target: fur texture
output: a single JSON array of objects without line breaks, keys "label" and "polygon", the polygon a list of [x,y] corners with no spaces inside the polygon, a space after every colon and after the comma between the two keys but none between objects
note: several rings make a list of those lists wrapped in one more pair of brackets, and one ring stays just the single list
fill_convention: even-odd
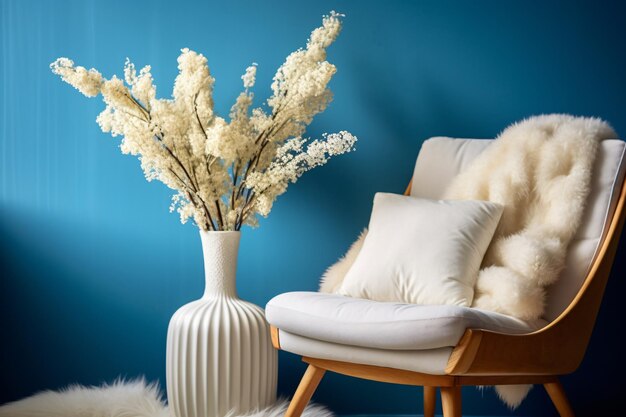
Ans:
[{"label": "fur texture", "polygon": [[332,293],[337,291],[342,283],[345,276],[355,261],[363,245],[363,243],[367,234],[367,228],[360,233],[358,238],[350,247],[346,254],[326,270],[321,279],[319,291],[326,293]]},{"label": "fur texture", "polygon": [[[472,306],[505,314],[528,320],[541,318],[545,307],[545,288],[557,279],[564,266],[567,247],[579,227],[590,188],[591,175],[599,140],[618,137],[607,123],[597,118],[585,118],[566,115],[543,115],[524,120],[505,129],[491,145],[472,162],[466,171],[458,175],[446,191],[444,198],[486,200],[502,204],[504,212],[485,258],[475,286],[475,297]],[[344,258],[329,268],[325,277],[332,285],[321,284],[320,291],[331,292],[339,288],[345,274],[358,254],[364,238],[363,233]],[[500,398],[512,408],[516,408],[530,391],[531,385],[495,387]]]},{"label": "fur texture", "polygon": [[447,199],[464,199],[487,200],[502,204],[504,211],[478,277],[473,306],[529,320],[540,318],[544,313],[545,287],[555,282],[564,266],[567,247],[579,227],[590,188],[591,175],[599,141],[616,136],[608,124],[598,119],[576,117],[565,115],[547,115],[527,119],[504,130],[494,142],[470,164],[469,168],[455,178],[445,194]]},{"label": "fur texture", "polygon": [[[564,266],[567,246],[578,229],[589,192],[592,169],[600,140],[615,137],[615,133],[607,123],[595,118],[585,118],[566,115],[543,115],[524,120],[505,129],[491,145],[473,161],[467,170],[456,177],[445,193],[447,199],[471,199],[492,201],[504,205],[504,212],[484,261],[476,285],[473,306],[529,320],[540,318],[544,313],[545,288],[556,280]],[[321,282],[320,291],[332,293],[339,288],[345,275],[357,257],[367,233],[366,228],[343,257],[326,271]]]},{"label": "fur texture", "polygon": [[[593,165],[600,140],[616,137],[615,133],[607,123],[595,118],[584,118],[565,115],[546,115],[531,118],[510,126],[462,173],[455,178],[445,194],[445,198],[489,200],[504,205],[504,211],[476,282],[473,307],[494,311],[528,320],[540,318],[545,311],[545,288],[556,281],[565,264],[566,249],[579,227],[589,192]],[[531,385],[495,386],[498,396],[511,408],[516,408],[531,390]]]},{"label": "fur texture", "polygon": [[[285,399],[281,399],[274,405],[267,408],[241,417],[283,417],[285,414],[289,405],[289,401]],[[309,403],[303,412],[302,417],[334,417],[334,413],[329,410],[325,407],[317,404]],[[235,417],[233,414],[226,417]]]},{"label": "fur texture", "polygon": [[495,386],[495,391],[499,398],[503,402],[512,410],[516,409],[526,397],[532,388],[534,386],[527,384],[522,384],[518,385],[503,385]]},{"label": "fur texture", "polygon": [[126,382],[119,380],[110,385],[106,384],[100,387],[87,387],[79,385],[72,385],[60,391],[45,391],[24,399],[7,404],[0,407],[0,417],[172,417],[169,413],[161,395],[158,384],[147,384],[143,378],[138,380]]},{"label": "fur texture", "polygon": [[[100,387],[86,387],[78,385],[72,385],[61,391],[47,391],[39,393],[25,399],[0,406],[0,417],[172,417],[162,397],[157,383],[147,384],[143,378],[138,380],[125,382],[120,380],[110,385],[104,385]],[[264,409],[245,415],[245,417],[283,417],[288,405],[288,400],[279,400],[276,404]],[[303,417],[333,417],[333,413],[321,405],[309,404],[303,413]],[[237,417],[234,413],[226,417]]]}]

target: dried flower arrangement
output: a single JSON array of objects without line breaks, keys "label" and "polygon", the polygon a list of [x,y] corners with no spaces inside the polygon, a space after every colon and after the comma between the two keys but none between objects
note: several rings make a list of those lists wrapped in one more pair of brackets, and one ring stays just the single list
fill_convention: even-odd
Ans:
[{"label": "dried flower arrangement", "polygon": [[306,171],[326,163],[330,157],[352,151],[357,138],[345,131],[325,135],[320,139],[311,141],[302,136],[315,115],[325,110],[333,96],[327,85],[336,71],[335,66],[326,60],[326,50],[336,39],[341,29],[341,14],[332,12],[323,18],[323,25],[312,32],[306,47],[290,54],[275,74],[272,85],[273,95],[266,101],[269,109],[257,108],[251,109],[257,68],[255,64],[247,68],[242,78],[244,89],[231,109],[228,121],[214,113],[213,82],[205,56],[185,48],[178,59],[179,73],[175,80],[172,99],[157,99],[150,66],[146,66],[137,73],[134,63],[126,61],[123,80],[116,77],[106,79],[97,70],[76,66],[69,58],[59,58],[50,65],[52,71],[89,98],[102,94],[106,107],[97,119],[102,131],[122,136],[121,149],[123,153],[138,156],[147,181],[158,180],[177,192],[173,197],[171,211],[177,210],[183,223],[191,218],[201,230],[239,230],[245,224],[257,226],[257,215],[267,216],[277,198]]}]

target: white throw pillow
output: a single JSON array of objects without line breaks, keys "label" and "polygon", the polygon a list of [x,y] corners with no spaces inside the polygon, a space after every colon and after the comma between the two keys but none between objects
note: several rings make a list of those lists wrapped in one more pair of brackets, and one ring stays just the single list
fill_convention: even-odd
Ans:
[{"label": "white throw pillow", "polygon": [[474,286],[482,260],[498,224],[503,208],[500,204],[484,201],[456,200],[432,200],[386,193],[376,193],[367,235],[362,248],[339,289],[338,293],[343,295],[380,301],[398,302],[418,304],[450,304],[469,307],[473,300]]}]

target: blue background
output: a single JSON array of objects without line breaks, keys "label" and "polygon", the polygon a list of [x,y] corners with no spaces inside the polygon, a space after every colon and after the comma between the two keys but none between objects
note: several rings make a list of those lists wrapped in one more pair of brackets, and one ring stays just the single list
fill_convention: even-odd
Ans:
[{"label": "blue background", "polygon": [[[122,376],[133,377],[143,374],[164,384],[165,338],[168,319],[179,306],[201,295],[203,284],[201,249],[196,229],[168,213],[170,192],[159,183],[145,183],[135,158],[119,155],[118,140],[100,132],[94,118],[104,106],[99,99],[89,100],[51,74],[47,65],[59,56],[69,56],[81,65],[97,68],[107,76],[120,73],[127,55],[140,67],[151,63],[160,96],[170,96],[180,47],[189,47],[206,55],[216,80],[215,99],[217,110],[224,115],[240,90],[240,76],[250,62],[259,62],[257,104],[268,97],[271,78],[288,53],[301,46],[323,15],[333,8],[347,14],[344,30],[328,57],[339,69],[331,85],[336,101],[309,127],[310,136],[345,129],[359,136],[358,151],[332,160],[329,164],[306,175],[279,200],[269,218],[261,220],[261,228],[244,230],[240,255],[238,286],[241,297],[262,305],[279,292],[316,289],[319,275],[345,250],[368,220],[371,200],[376,191],[403,192],[421,143],[430,136],[493,137],[510,123],[533,114],[555,112],[600,116],[611,122],[618,132],[626,132],[625,34],[624,11],[617,3],[513,1],[262,1],[60,1],[0,0],[1,61],[0,66],[0,235],[2,276],[0,283],[0,403],[71,383],[96,384]],[[624,318],[620,308],[624,267],[618,261],[586,359],[578,372],[563,379],[575,409],[584,415],[609,409],[623,397],[620,384],[606,385],[608,373],[618,375],[626,370],[613,359],[622,354],[613,322]],[[314,398],[339,413],[421,413],[421,389],[376,383],[328,374]],[[466,390],[463,409],[466,414],[509,415],[492,391]],[[305,367],[296,356],[281,353],[279,392],[291,396]],[[514,415],[556,415],[543,390],[536,388]]]}]

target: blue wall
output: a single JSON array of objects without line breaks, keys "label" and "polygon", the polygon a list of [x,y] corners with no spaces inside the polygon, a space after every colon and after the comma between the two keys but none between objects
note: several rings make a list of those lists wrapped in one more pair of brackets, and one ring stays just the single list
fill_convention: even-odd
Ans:
[{"label": "blue wall", "polygon": [[[188,47],[206,54],[217,81],[214,101],[224,115],[240,90],[240,74],[252,61],[259,62],[257,98],[267,99],[271,77],[286,55],[302,45],[323,14],[334,8],[346,14],[344,31],[328,56],[340,69],[332,83],[336,101],[311,125],[310,134],[347,129],[359,136],[358,150],[310,173],[282,197],[258,230],[245,229],[242,242],[238,287],[241,296],[260,305],[282,291],[316,289],[319,274],[343,252],[367,221],[374,191],[403,191],[422,141],[433,135],[492,137],[511,122],[536,113],[559,112],[599,116],[611,121],[618,132],[626,132],[626,77],[626,27],[623,23],[624,9],[615,4],[590,2],[314,1],[74,1],[0,0],[1,61],[0,66],[0,235],[2,276],[0,283],[0,403],[71,383],[96,384],[118,377],[143,375],[164,382],[165,335],[168,319],[179,306],[201,295],[203,277],[199,237],[192,225],[183,226],[167,211],[170,193],[163,185],[145,183],[136,160],[119,154],[117,141],[100,132],[94,119],[102,107],[101,101],[87,99],[51,74],[47,65],[58,56],[68,56],[84,66],[99,68],[105,75],[120,74],[126,55],[140,66],[151,63],[161,97],[170,93],[180,47]],[[582,413],[601,410],[622,397],[621,386],[603,387],[608,366],[617,374],[625,371],[611,359],[621,353],[612,323],[620,314],[623,266],[617,265],[586,360],[578,373],[564,379],[575,408]],[[421,391],[415,388],[381,384],[328,375],[315,398],[340,413],[414,413],[421,409]],[[469,390],[465,394],[464,411],[469,414],[509,414],[490,391]],[[284,395],[291,394],[305,366],[296,357],[281,352],[279,391]],[[555,413],[541,389],[535,389],[516,414],[547,416]]]}]

